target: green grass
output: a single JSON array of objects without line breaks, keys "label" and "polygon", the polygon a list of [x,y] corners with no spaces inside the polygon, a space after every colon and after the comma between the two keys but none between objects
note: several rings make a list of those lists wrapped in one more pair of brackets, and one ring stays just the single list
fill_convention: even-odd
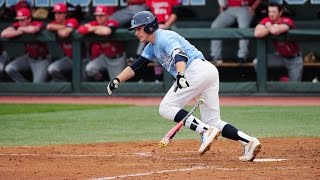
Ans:
[{"label": "green grass", "polygon": [[[55,144],[73,144],[103,142],[124,141],[160,140],[165,134],[175,123],[161,118],[158,112],[158,107],[154,106],[148,106],[144,107],[124,105],[56,105],[34,104],[0,104],[0,146],[42,145]],[[250,135],[258,137],[320,137],[320,106],[300,107],[285,107],[250,106],[246,107],[221,107],[222,119],[232,124]],[[195,133],[185,128],[174,138],[181,139],[197,139],[200,137]],[[194,113],[199,117],[199,112]]]}]

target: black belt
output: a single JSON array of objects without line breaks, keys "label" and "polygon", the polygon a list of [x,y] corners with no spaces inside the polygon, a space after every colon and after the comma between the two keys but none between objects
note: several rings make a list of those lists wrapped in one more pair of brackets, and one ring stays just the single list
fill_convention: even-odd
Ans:
[{"label": "black belt", "polygon": [[289,56],[283,56],[286,58],[290,59],[300,56],[300,53],[295,54],[297,55]]}]

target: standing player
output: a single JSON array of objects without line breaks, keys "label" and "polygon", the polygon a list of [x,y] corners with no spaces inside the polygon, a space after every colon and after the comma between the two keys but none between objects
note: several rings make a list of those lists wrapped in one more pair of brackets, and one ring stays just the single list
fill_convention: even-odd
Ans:
[{"label": "standing player", "polygon": [[[289,77],[289,81],[300,81],[302,76],[303,66],[303,60],[301,54],[300,49],[298,45],[295,41],[283,41],[273,40],[273,43],[277,51],[277,53],[267,55],[267,63],[269,67],[279,67],[283,66],[287,68]],[[283,8],[280,4],[276,3],[270,3],[268,6],[268,16],[261,20],[259,24],[255,28],[254,34],[256,38],[262,38],[270,34],[275,35],[279,35],[287,32],[291,29],[295,28],[293,20],[287,17],[282,17],[283,12]],[[257,60],[254,60],[255,68],[256,69]]]},{"label": "standing player", "polygon": [[[54,5],[53,10],[55,18],[55,20],[51,22],[47,25],[47,30],[56,32],[59,38],[63,39],[67,38],[74,29],[74,28],[78,28],[79,24],[77,20],[74,18],[67,18],[68,8],[67,10],[67,5],[62,3],[58,3]],[[48,72],[51,76],[53,81],[67,81],[69,76],[71,75],[72,69],[72,42],[70,41],[62,41],[60,44],[64,52],[65,56],[60,59],[57,60],[51,64],[48,68]]]},{"label": "standing player", "polygon": [[[107,71],[110,79],[112,79],[119,73],[124,69],[126,61],[125,62],[124,44],[120,42],[110,41],[105,41],[103,42],[95,42],[91,43],[91,57],[92,61],[87,64],[85,68],[85,71],[88,77],[89,78],[95,81],[103,80],[104,76],[103,75],[105,71]],[[94,14],[96,18],[96,20],[87,23],[79,27],[78,30],[79,33],[84,35],[89,33],[93,33],[100,36],[104,37],[109,36],[115,31],[119,24],[116,21],[108,19],[109,17],[115,10],[113,7],[101,6],[96,6]]]},{"label": "standing player", "polygon": [[[256,9],[261,2],[261,0],[226,0],[226,4],[218,0],[220,8],[220,13],[213,22],[211,26],[212,29],[229,27],[230,26],[237,21],[238,27],[241,28],[249,28],[251,21]],[[211,40],[211,54],[212,61],[216,64],[222,63],[221,57],[222,47],[222,40]],[[249,40],[245,39],[241,39],[239,42],[239,47],[237,57],[241,64],[245,62],[249,51],[248,48]]]},{"label": "standing player", "polygon": [[[37,42],[33,42],[29,43],[25,43],[25,49],[27,53],[24,55],[15,59],[8,64],[5,69],[6,73],[16,82],[30,82],[26,77],[24,77],[23,73],[31,69],[33,77],[33,82],[36,83],[45,82],[47,78],[47,69],[50,63],[51,59],[49,58],[48,51],[47,47],[45,43]],[[1,34],[1,38],[13,38],[19,36],[23,34],[35,34],[41,31],[43,27],[43,22],[37,21],[33,21],[31,15],[31,11],[27,8],[20,8],[16,14],[16,19],[19,22],[14,22],[11,26],[7,27]]]},{"label": "standing player", "polygon": [[[243,161],[252,161],[260,150],[261,146],[259,140],[244,133],[236,129],[236,128],[220,119],[220,112],[218,90],[219,92],[219,77],[217,68],[209,62],[205,60],[203,54],[180,35],[172,31],[159,29],[158,23],[156,18],[150,11],[142,11],[134,16],[129,30],[135,30],[135,34],[140,41],[148,43],[141,55],[132,65],[127,67],[114,79],[107,85],[107,91],[109,95],[122,83],[131,78],[140,70],[146,66],[151,61],[157,60],[168,72],[176,78],[176,82],[169,90],[163,99],[160,105],[159,110],[160,115],[167,119],[177,122],[181,121],[188,113],[183,107],[191,100],[195,98],[203,98],[205,103],[200,105],[201,120],[192,115],[186,120],[185,126],[190,129],[202,135],[202,143],[198,151],[201,156],[209,150],[211,145],[218,137],[221,131],[222,136],[226,138],[238,141],[244,146],[245,151],[244,155],[239,158]],[[174,91],[177,86],[178,90]]]}]

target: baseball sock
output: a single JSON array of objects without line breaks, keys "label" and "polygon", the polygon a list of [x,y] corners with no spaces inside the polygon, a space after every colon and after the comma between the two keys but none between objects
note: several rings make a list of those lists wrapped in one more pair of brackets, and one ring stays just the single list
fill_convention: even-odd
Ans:
[{"label": "baseball sock", "polygon": [[[202,133],[210,128],[210,126],[204,123],[200,120],[192,115],[190,115],[188,119],[186,121],[184,125],[184,126],[189,128],[190,129],[199,133]],[[177,113],[177,114],[174,119],[174,121],[178,123],[179,122],[189,113],[186,110],[182,109]]]},{"label": "baseball sock", "polygon": [[250,141],[251,137],[241,131],[240,131],[233,126],[229,124],[227,124],[223,127],[222,132],[222,136],[229,139],[238,141],[244,145],[248,143]]}]

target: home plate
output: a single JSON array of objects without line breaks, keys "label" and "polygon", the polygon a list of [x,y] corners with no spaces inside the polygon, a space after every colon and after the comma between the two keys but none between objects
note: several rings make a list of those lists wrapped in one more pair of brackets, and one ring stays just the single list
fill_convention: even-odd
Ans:
[{"label": "home plate", "polygon": [[254,162],[271,162],[284,161],[288,159],[277,159],[268,158],[264,159],[254,159]]}]

